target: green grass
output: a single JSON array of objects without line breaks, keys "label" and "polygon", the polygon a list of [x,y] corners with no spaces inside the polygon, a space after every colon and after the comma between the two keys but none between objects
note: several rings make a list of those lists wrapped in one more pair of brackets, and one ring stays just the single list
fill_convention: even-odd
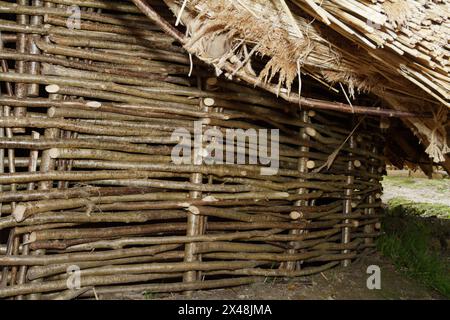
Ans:
[{"label": "green grass", "polygon": [[435,226],[427,221],[427,219],[417,217],[416,209],[412,206],[396,205],[394,201],[383,224],[385,234],[379,238],[377,245],[382,254],[390,258],[398,269],[403,273],[412,278],[438,291],[449,299],[450,297],[450,262],[444,258],[438,250],[433,250],[433,241],[436,234]]},{"label": "green grass", "polygon": [[424,217],[437,217],[443,219],[450,219],[450,207],[446,205],[440,204],[421,203],[415,202],[401,197],[397,197],[392,199],[388,203],[390,209],[394,215],[402,214],[402,212],[406,212],[411,215],[414,215]]}]

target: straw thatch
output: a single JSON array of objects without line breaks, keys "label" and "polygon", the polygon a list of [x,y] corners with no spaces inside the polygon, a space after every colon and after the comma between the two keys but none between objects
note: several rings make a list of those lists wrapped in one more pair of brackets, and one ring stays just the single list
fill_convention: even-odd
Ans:
[{"label": "straw thatch", "polygon": [[[301,0],[284,1],[246,0],[164,0],[175,14],[187,27],[187,40],[184,47],[202,60],[214,65],[219,70],[233,69],[230,76],[237,76],[252,82],[273,83],[268,89],[291,101],[299,100],[292,90],[292,84],[299,75],[309,75],[338,90],[350,98],[359,92],[371,92],[381,98],[385,106],[397,110],[429,111],[434,115],[432,119],[409,119],[403,120],[427,148],[427,152],[435,162],[444,162],[449,151],[445,127],[448,123],[446,114],[450,104],[450,48],[449,44],[450,26],[448,18],[450,13],[450,3],[446,1],[408,0],[371,1]],[[258,55],[269,57],[263,69],[256,73],[250,66],[253,58]]]}]

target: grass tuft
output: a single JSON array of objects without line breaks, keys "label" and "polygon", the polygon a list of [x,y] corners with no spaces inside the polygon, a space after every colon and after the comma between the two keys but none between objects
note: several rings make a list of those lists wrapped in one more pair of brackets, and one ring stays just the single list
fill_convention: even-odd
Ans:
[{"label": "grass tuft", "polygon": [[418,217],[416,209],[412,206],[396,205],[394,201],[383,224],[385,234],[379,238],[377,245],[382,254],[390,258],[398,269],[403,273],[436,290],[448,298],[450,298],[450,262],[442,254],[438,249],[434,249],[433,242],[436,232],[435,225],[429,223],[426,219]]}]

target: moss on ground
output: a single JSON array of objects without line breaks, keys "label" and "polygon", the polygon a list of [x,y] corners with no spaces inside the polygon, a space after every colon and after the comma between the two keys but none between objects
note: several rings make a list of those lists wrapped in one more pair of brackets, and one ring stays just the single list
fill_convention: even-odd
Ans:
[{"label": "moss on ground", "polygon": [[442,219],[450,219],[450,207],[446,205],[441,204],[421,203],[414,202],[405,198],[401,197],[391,199],[388,203],[389,207],[393,214],[402,214],[402,212],[406,212],[407,214],[416,216],[425,217],[436,217]]}]

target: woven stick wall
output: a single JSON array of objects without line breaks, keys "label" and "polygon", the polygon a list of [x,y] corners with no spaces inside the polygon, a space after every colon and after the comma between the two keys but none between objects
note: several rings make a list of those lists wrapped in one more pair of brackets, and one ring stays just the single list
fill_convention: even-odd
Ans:
[{"label": "woven stick wall", "polygon": [[[383,140],[377,119],[353,117],[327,112],[300,111],[262,91],[212,77],[203,67],[191,67],[189,56],[128,2],[111,7],[108,1],[35,1],[20,0],[16,3],[0,1],[1,60],[0,177],[0,298],[31,299],[65,299],[137,292],[173,292],[237,286],[263,280],[267,276],[302,276],[320,272],[340,264],[347,265],[361,253],[371,249],[379,228],[381,187],[379,181],[384,169]],[[195,121],[202,121],[203,130],[214,129],[224,132],[228,129],[280,129],[280,168],[277,175],[261,175],[262,164],[208,165],[174,164],[170,155],[177,142],[171,136],[176,128],[185,128],[192,133]],[[73,270],[81,270],[81,286],[73,290],[67,286]],[[79,26],[71,19],[81,3]],[[248,159],[251,149],[245,148],[241,150]],[[231,142],[238,149],[238,139]]]}]

